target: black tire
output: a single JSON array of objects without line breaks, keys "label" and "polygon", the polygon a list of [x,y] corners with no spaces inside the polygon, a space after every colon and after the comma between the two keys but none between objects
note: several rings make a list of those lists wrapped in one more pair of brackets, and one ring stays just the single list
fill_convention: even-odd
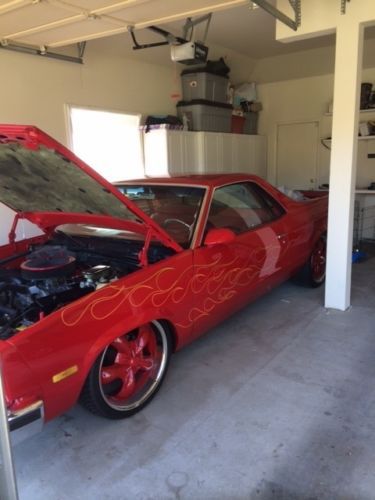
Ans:
[{"label": "black tire", "polygon": [[171,341],[169,331],[159,321],[154,321],[115,339],[104,350],[97,358],[88,375],[80,397],[81,404],[94,414],[111,419],[119,419],[126,418],[138,412],[150,402],[160,388],[168,368],[171,351]]},{"label": "black tire", "polygon": [[292,281],[298,285],[315,288],[320,286],[325,282],[326,266],[326,235],[321,235],[312,252],[309,259],[301,269],[292,277]]}]

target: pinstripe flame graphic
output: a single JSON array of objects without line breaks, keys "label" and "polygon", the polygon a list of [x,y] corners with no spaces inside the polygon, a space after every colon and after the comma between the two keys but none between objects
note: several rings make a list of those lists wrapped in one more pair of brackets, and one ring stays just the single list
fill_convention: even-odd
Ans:
[{"label": "pinstripe flame graphic", "polygon": [[[187,267],[182,273],[174,267],[164,267],[143,281],[134,285],[111,284],[98,291],[93,298],[90,294],[79,301],[80,307],[75,303],[64,308],[61,315],[64,326],[73,327],[88,317],[98,321],[106,320],[123,307],[137,308],[148,307],[160,308],[168,303],[177,306],[194,295],[199,296],[198,304],[193,304],[186,317],[181,318],[177,326],[184,328],[188,328],[201,317],[209,315],[214,309],[232,298],[242,289],[250,285],[259,275],[260,271],[265,272],[264,265],[264,248],[262,253],[254,252],[249,257],[245,266],[239,257],[224,261],[223,254],[218,254],[210,263]],[[266,252],[273,251],[280,252],[278,247],[268,247]]]}]

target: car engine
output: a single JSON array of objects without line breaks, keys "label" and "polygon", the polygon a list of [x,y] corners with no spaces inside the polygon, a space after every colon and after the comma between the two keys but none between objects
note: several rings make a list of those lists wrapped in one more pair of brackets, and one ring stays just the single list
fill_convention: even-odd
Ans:
[{"label": "car engine", "polygon": [[65,246],[57,245],[45,245],[30,252],[17,269],[0,269],[0,339],[6,339],[35,323],[54,311],[115,280],[126,273],[125,269],[120,269],[115,265],[99,263],[102,259],[98,256],[90,256],[69,251]]}]

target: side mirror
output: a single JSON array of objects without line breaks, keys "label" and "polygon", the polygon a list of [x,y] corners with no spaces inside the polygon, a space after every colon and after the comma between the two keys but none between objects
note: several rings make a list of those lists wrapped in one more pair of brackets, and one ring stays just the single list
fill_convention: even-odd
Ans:
[{"label": "side mirror", "polygon": [[209,230],[204,240],[204,246],[211,246],[221,244],[226,244],[232,242],[235,238],[235,234],[232,230],[225,228],[220,228],[214,229]]}]

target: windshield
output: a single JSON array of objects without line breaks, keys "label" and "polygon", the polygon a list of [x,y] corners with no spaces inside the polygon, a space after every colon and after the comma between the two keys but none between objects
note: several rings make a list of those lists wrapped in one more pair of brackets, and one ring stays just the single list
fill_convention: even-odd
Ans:
[{"label": "windshield", "polygon": [[110,216],[128,220],[137,220],[134,214],[112,193],[83,170],[62,155],[51,149],[41,146],[36,149],[30,149],[16,143],[0,144],[0,200],[14,210],[22,212],[64,212]]},{"label": "windshield", "polygon": [[189,248],[192,240],[205,192],[205,188],[186,186],[144,184],[140,185],[134,184],[125,184],[116,186],[119,190],[134,202],[137,206],[154,220],[176,241],[184,248]]}]

